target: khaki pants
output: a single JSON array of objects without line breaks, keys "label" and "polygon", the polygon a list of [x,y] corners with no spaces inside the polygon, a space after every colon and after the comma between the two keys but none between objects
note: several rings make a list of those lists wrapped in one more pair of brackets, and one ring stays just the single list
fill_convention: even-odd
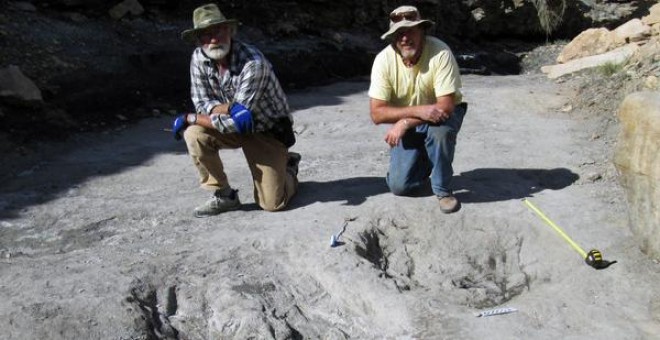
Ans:
[{"label": "khaki pants", "polygon": [[284,209],[296,192],[298,182],[295,176],[287,172],[288,150],[281,142],[274,138],[264,134],[258,133],[248,135],[232,134],[222,134],[214,129],[209,129],[196,125],[191,125],[184,131],[184,138],[190,155],[199,172],[201,188],[215,190],[230,187],[219,153],[219,149],[231,149],[242,148],[251,172],[254,184],[254,199],[263,210],[274,211]]}]

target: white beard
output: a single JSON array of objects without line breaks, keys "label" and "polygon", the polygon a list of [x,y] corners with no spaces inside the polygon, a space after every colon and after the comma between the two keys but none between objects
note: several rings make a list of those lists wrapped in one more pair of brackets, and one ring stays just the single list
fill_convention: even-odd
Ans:
[{"label": "white beard", "polygon": [[417,52],[417,50],[413,50],[408,49],[400,51],[400,56],[401,54],[402,59],[407,60],[412,60],[415,56]]},{"label": "white beard", "polygon": [[230,44],[226,44],[210,45],[211,44],[202,47],[202,48],[205,55],[211,59],[217,61],[221,60],[226,57],[226,56],[229,52],[230,48]]}]

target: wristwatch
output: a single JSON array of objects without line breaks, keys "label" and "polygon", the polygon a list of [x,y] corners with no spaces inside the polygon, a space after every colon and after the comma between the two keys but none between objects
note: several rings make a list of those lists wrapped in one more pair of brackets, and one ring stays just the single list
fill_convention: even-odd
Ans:
[{"label": "wristwatch", "polygon": [[188,114],[187,117],[187,123],[190,125],[194,125],[196,123],[197,119],[197,114]]}]

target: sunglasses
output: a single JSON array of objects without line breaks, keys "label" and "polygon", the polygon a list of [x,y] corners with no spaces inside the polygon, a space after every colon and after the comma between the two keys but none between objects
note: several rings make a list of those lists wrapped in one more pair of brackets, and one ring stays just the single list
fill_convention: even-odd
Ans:
[{"label": "sunglasses", "polygon": [[418,19],[418,12],[416,11],[406,11],[408,12],[392,13],[390,17],[391,22],[395,23],[399,22],[403,20],[412,21],[414,21]]}]

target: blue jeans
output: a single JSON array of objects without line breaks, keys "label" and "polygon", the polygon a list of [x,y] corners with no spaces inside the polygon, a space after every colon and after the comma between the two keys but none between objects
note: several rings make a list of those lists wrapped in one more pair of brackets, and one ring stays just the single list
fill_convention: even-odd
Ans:
[{"label": "blue jeans", "polygon": [[456,138],[467,110],[467,104],[456,105],[454,111],[449,120],[437,125],[423,124],[407,131],[398,145],[391,149],[389,170],[386,179],[391,192],[396,195],[408,195],[425,185],[429,176],[433,193],[441,198],[452,194],[450,183],[453,175],[453,169],[452,165],[456,142]]}]

